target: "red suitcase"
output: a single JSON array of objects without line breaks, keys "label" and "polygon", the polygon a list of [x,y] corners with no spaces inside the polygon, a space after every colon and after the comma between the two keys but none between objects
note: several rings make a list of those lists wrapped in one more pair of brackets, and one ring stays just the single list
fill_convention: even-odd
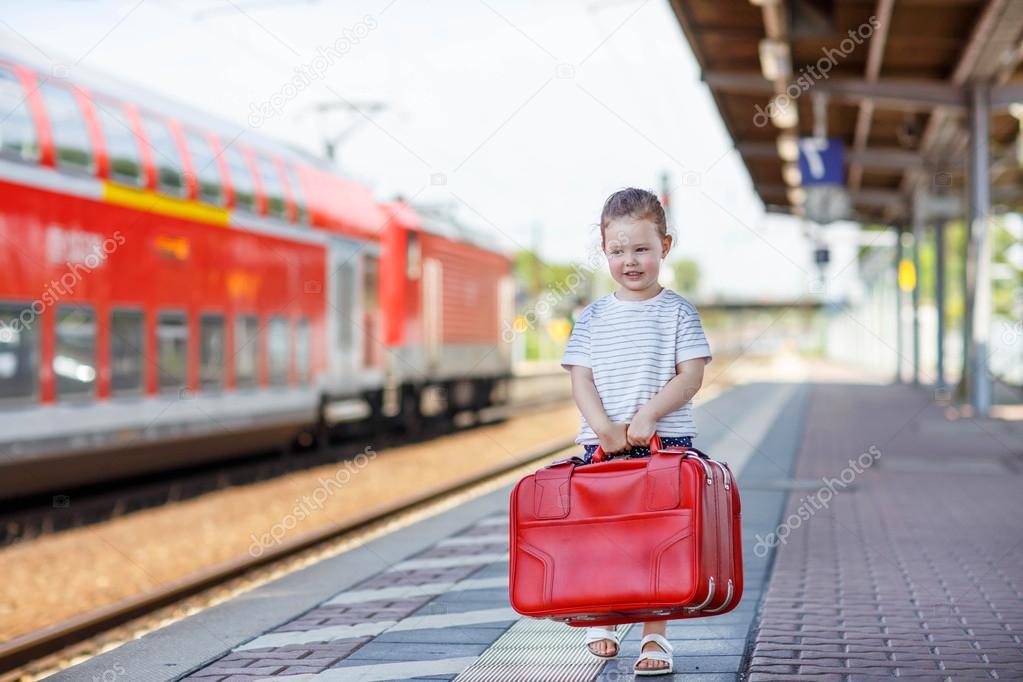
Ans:
[{"label": "red suitcase", "polygon": [[[653,435],[650,457],[613,459],[584,465],[579,457],[557,461],[518,481],[510,496],[510,602],[515,611],[525,616],[551,619],[578,626],[601,625],[710,616],[727,613],[739,603],[742,593],[741,516],[739,493],[728,466],[691,447],[662,447],[658,435]],[[598,447],[594,460],[603,454]]]}]

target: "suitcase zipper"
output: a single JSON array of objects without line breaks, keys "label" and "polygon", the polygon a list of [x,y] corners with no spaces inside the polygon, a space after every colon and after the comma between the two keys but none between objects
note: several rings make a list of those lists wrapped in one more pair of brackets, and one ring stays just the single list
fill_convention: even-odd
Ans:
[{"label": "suitcase zipper", "polygon": [[[722,524],[727,531],[727,522],[731,517],[731,503],[730,496],[731,488],[729,471],[722,463],[716,460],[709,460],[720,468],[722,475],[722,498],[718,501],[719,513],[717,517],[719,537],[721,541]],[[732,567],[733,561],[731,542],[731,537],[727,536],[719,545],[724,550],[719,553],[719,575],[723,576],[728,574]],[[725,598],[721,605],[712,609],[705,609],[704,613],[712,614],[721,612],[730,605],[734,592],[733,579],[728,579]],[[720,563],[727,558],[726,563]]]},{"label": "suitcase zipper", "polygon": [[[720,513],[720,506],[719,492],[720,486],[716,484],[717,480],[716,474],[712,474],[715,480],[715,485],[713,485],[713,500],[714,520],[716,544],[716,564],[715,575],[720,582],[720,578],[723,574],[722,567],[722,547],[721,539],[722,531]],[[712,459],[708,459],[708,465],[713,470],[713,465],[718,463]],[[718,588],[722,587],[718,584]]]},{"label": "suitcase zipper", "polygon": [[[700,463],[703,468],[706,480],[706,484],[711,487],[711,492],[705,489],[701,495],[701,517],[706,518],[707,497],[714,489],[714,476],[712,468],[703,457],[687,454],[686,457]],[[715,579],[713,573],[708,580],[707,596],[699,605],[684,607],[684,611],[691,614],[696,613],[704,609],[713,600],[715,591]]]}]

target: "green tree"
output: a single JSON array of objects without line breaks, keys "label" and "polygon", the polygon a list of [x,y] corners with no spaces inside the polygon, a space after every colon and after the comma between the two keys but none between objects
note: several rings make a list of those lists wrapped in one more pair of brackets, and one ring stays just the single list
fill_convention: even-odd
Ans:
[{"label": "green tree", "polygon": [[674,275],[675,289],[681,294],[685,296],[691,296],[696,293],[699,283],[700,272],[698,263],[691,259],[680,259],[672,265]]}]

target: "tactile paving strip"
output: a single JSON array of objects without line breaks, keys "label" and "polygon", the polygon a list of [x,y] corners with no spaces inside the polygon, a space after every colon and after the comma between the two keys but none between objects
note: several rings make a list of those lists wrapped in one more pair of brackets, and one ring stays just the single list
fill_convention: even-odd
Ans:
[{"label": "tactile paving strip", "polygon": [[[552,620],[524,619],[517,622],[506,632],[475,662],[455,678],[455,682],[588,682],[596,676],[606,661],[594,656],[585,649],[585,628],[573,628]],[[631,624],[618,626],[621,641],[629,631]]]}]

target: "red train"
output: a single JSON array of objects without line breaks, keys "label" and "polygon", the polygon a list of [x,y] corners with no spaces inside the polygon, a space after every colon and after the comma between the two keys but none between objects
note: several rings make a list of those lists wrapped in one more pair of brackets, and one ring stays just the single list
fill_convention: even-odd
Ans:
[{"label": "red train", "polygon": [[495,244],[398,202],[379,204],[368,191],[308,154],[167,100],[91,74],[58,79],[28,57],[0,51],[0,179],[0,500],[220,458],[255,448],[314,438],[335,431],[375,432],[401,425],[415,429],[422,419],[504,401],[512,361],[501,331],[511,324],[514,295],[510,260]]}]

